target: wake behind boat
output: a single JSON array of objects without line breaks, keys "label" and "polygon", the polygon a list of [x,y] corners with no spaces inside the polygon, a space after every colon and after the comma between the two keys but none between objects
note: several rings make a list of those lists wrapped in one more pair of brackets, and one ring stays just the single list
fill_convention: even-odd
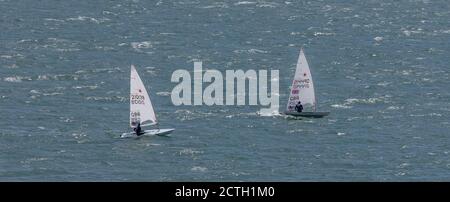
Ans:
[{"label": "wake behind boat", "polygon": [[294,116],[306,117],[311,118],[321,118],[325,116],[329,115],[330,112],[316,112],[317,105],[314,88],[313,81],[309,66],[305,57],[303,49],[301,49],[300,52],[293,81],[292,83],[291,90],[287,106],[287,110],[283,114]]},{"label": "wake behind boat", "polygon": [[[158,122],[149,96],[145,87],[136,70],[132,64],[131,68],[130,83],[130,126],[135,132],[124,133],[120,136],[123,138],[143,136],[163,135],[167,135],[176,129],[159,129]],[[157,127],[157,129],[145,130],[139,131],[141,126],[153,126],[153,125]]]}]

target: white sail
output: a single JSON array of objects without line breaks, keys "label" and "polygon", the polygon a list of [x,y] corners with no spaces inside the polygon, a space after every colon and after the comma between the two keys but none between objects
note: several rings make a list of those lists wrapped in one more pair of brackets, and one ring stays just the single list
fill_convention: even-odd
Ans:
[{"label": "white sail", "polygon": [[287,106],[287,112],[291,112],[295,111],[296,104],[300,101],[307,111],[309,107],[316,111],[316,101],[313,82],[312,77],[303,49],[301,49],[298,60],[294,77],[291,88],[291,90]]},{"label": "white sail", "polygon": [[149,96],[142,81],[139,76],[134,66],[132,64],[131,68],[130,89],[130,126],[133,127],[139,122],[143,125],[153,125],[157,123],[156,116]]}]

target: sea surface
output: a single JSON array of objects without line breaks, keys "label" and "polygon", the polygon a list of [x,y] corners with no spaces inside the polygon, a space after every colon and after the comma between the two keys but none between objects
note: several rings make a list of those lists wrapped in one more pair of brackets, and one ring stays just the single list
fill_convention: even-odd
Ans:
[{"label": "sea surface", "polygon": [[[247,1],[179,0],[174,1],[114,0],[66,0],[62,1],[42,0],[0,0],[0,181],[450,181],[450,3],[446,0],[356,0],[340,1],[322,0],[292,1],[251,0]],[[303,46],[313,75],[319,111],[331,111],[330,116],[320,119],[296,119],[278,115],[262,115],[257,113],[263,106],[174,106],[170,94],[177,83],[171,82],[171,74],[178,69],[187,69],[193,76],[193,61],[202,60],[204,69],[231,70],[279,70],[280,112],[285,109],[299,51]],[[135,65],[150,94],[161,128],[176,128],[170,137],[118,138],[122,133],[132,131],[129,127],[129,77],[131,64]]]}]

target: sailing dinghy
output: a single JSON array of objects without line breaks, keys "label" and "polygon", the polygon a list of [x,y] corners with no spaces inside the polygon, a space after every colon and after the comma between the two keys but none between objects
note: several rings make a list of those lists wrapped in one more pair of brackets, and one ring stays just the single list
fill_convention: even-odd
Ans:
[{"label": "sailing dinghy", "polygon": [[[142,130],[142,136],[163,135],[167,135],[176,129],[159,129],[158,123],[150,98],[144,85],[137,72],[135,67],[132,64],[131,68],[130,87],[130,124],[131,128],[135,128],[138,123],[140,123],[141,127],[150,126],[156,126],[158,129]],[[136,132],[130,132],[128,133],[124,133],[120,136],[123,138],[132,137],[137,137]]]},{"label": "sailing dinghy", "polygon": [[[292,83],[291,90],[287,106],[287,109],[284,114],[294,116],[316,118],[321,118],[328,115],[330,112],[316,112],[317,105],[314,88],[313,81],[309,66],[305,57],[303,49],[301,49],[300,52],[293,81]],[[302,112],[297,112],[296,107],[299,101],[302,104],[304,109]]]}]

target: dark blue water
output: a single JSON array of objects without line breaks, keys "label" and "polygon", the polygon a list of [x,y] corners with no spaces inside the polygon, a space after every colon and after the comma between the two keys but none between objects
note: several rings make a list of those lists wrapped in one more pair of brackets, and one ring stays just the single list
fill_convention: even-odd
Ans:
[{"label": "dark blue water", "polygon": [[[450,5],[446,0],[352,1],[228,1],[197,0],[175,1],[102,1],[0,0],[0,181],[413,181],[450,180],[450,123],[449,119]],[[327,118],[298,120],[280,116],[260,116],[256,113],[262,106],[173,106],[170,93],[176,84],[169,81],[174,70],[181,69],[193,70],[193,61],[202,59],[204,69],[217,69],[223,72],[228,69],[278,69],[280,73],[280,111],[284,110],[300,47],[304,47],[314,79],[320,110],[332,112]],[[120,134],[129,131],[129,67],[135,63],[149,92],[162,128],[177,128],[170,138],[156,137],[133,139],[119,139]]]}]

